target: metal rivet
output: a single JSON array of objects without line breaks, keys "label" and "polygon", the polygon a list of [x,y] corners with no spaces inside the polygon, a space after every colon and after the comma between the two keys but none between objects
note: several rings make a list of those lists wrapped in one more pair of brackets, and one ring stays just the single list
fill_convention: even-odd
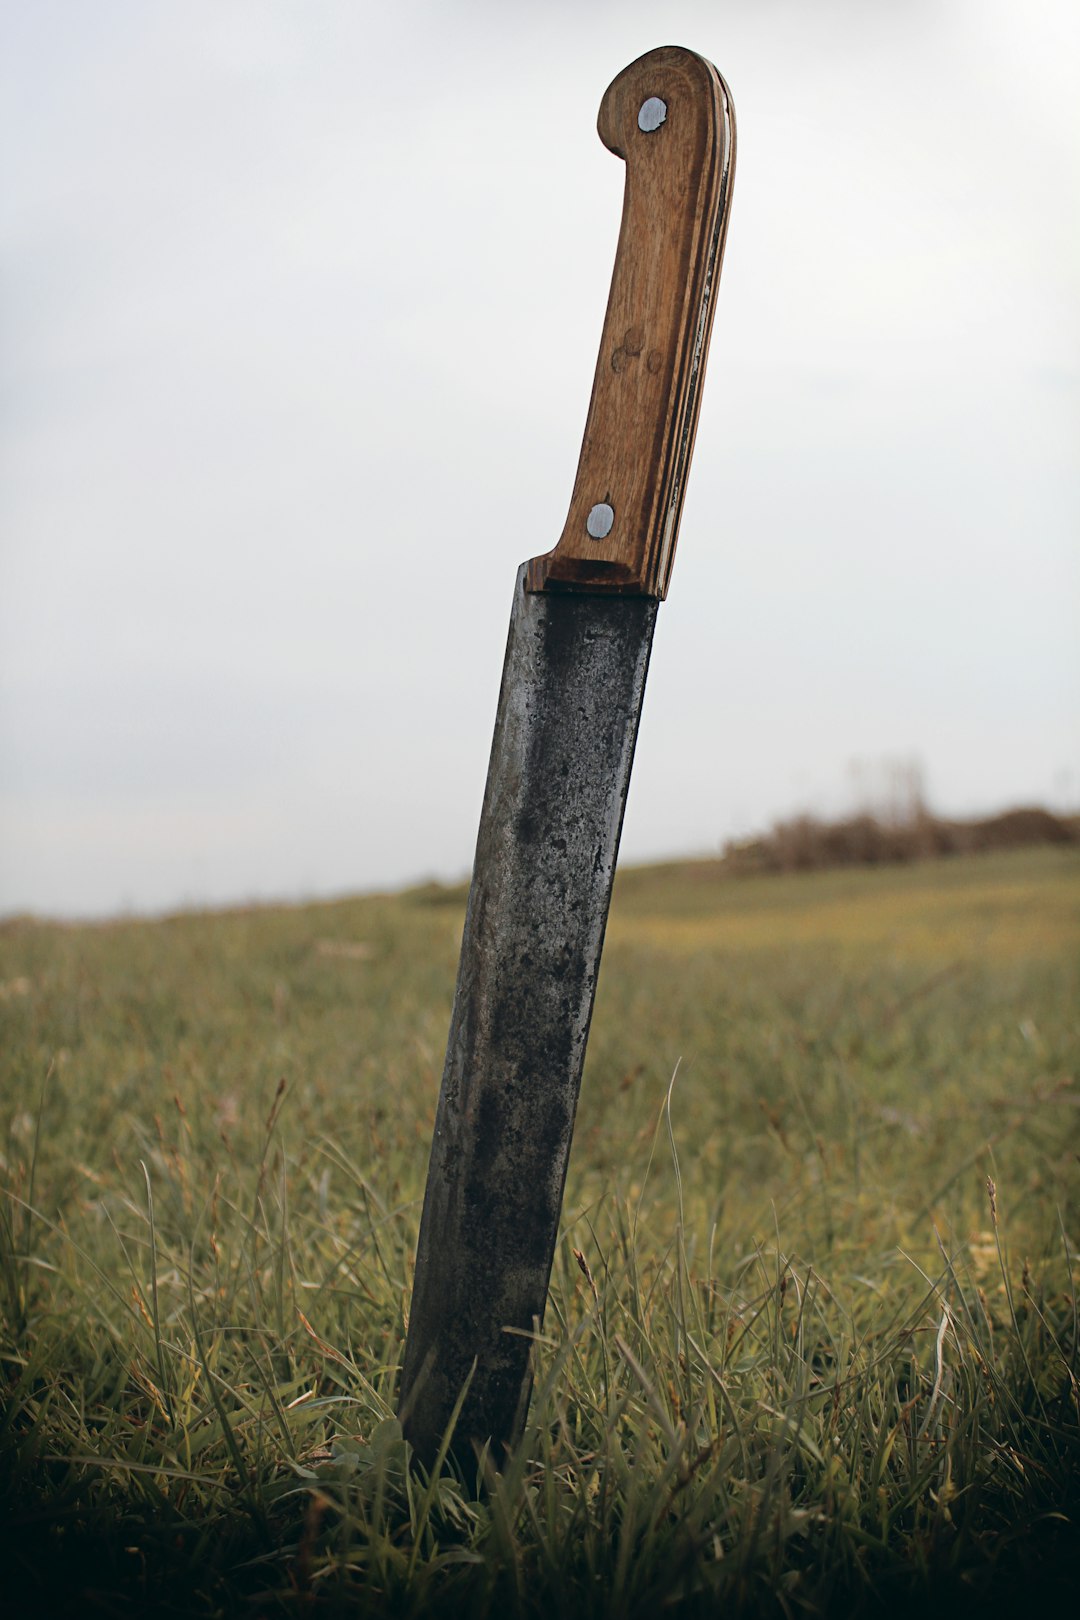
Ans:
[{"label": "metal rivet", "polygon": [[645,133],[653,133],[665,122],[667,114],[667,105],[661,98],[653,96],[646,99],[639,110],[637,122],[640,130]]},{"label": "metal rivet", "polygon": [[595,504],[589,512],[586,524],[586,528],[590,537],[596,540],[604,539],[611,531],[614,521],[614,511],[610,504],[602,502]]}]

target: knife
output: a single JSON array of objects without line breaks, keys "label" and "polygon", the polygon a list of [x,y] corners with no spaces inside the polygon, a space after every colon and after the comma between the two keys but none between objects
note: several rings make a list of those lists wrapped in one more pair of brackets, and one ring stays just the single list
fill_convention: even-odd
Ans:
[{"label": "knife", "polygon": [[530,1340],[542,1323],[620,834],[658,605],[667,592],[697,418],[725,238],[735,159],[735,118],[728,88],[712,64],[687,49],[663,46],[620,72],[603,96],[597,125],[602,142],[626,164],[622,225],[591,400],[568,518],[555,549],[522,565],[518,572],[420,1229],[399,1403],[402,1427],[418,1458],[430,1467],[444,1441],[462,1459],[489,1441],[498,1456],[523,1434],[531,1388]]}]

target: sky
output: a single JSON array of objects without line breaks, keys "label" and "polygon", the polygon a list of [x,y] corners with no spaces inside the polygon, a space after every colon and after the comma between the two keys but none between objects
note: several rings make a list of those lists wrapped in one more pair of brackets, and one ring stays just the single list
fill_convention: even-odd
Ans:
[{"label": "sky", "polygon": [[794,812],[839,813],[896,762],[918,761],[933,808],[955,816],[1037,801],[1063,811],[1080,806],[1080,11],[1073,0],[700,0],[366,4],[366,0],[0,0],[0,911],[75,917],[338,894],[465,876],[472,860],[516,566],[555,544],[570,499],[618,233],[624,168],[594,132],[602,92],[622,67],[656,44],[686,44],[714,61],[731,87],[740,133],[728,247],[671,595],[661,609],[623,838],[623,860],[708,852]]}]

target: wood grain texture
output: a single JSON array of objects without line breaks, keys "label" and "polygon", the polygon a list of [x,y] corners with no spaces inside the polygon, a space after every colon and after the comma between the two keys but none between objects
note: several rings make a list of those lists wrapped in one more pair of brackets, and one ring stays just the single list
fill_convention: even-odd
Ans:
[{"label": "wood grain texture", "polygon": [[[527,564],[529,591],[579,591],[664,597],[667,593],[686,478],[692,451],[723,251],[735,157],[735,119],[729,92],[715,68],[693,51],[664,46],[636,60],[613,81],[601,103],[597,129],[604,144],[626,162],[624,204],[617,255],[578,469],[566,524],[555,549]],[[586,527],[590,511],[600,502],[612,507],[615,519],[606,538],[592,539]],[[639,109],[652,96],[666,103],[666,117],[649,133],[639,128]]]}]

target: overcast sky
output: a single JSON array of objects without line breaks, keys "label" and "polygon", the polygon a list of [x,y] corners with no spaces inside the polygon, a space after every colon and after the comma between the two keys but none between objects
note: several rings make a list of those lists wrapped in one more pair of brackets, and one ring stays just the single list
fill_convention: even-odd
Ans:
[{"label": "overcast sky", "polygon": [[933,806],[957,814],[1035,800],[1066,809],[1080,801],[1080,9],[1073,0],[691,0],[654,4],[272,0],[0,0],[0,320],[0,911],[81,914],[341,892],[465,874],[471,862],[516,567],[557,540],[570,496],[618,232],[623,169],[594,133],[601,94],[621,67],[658,43],[685,43],[715,61],[731,87],[739,124],[738,174],[704,402],[671,594],[661,611],[624,836],[623,859],[705,851],[801,807],[830,813],[850,802],[853,761],[921,760]]}]

